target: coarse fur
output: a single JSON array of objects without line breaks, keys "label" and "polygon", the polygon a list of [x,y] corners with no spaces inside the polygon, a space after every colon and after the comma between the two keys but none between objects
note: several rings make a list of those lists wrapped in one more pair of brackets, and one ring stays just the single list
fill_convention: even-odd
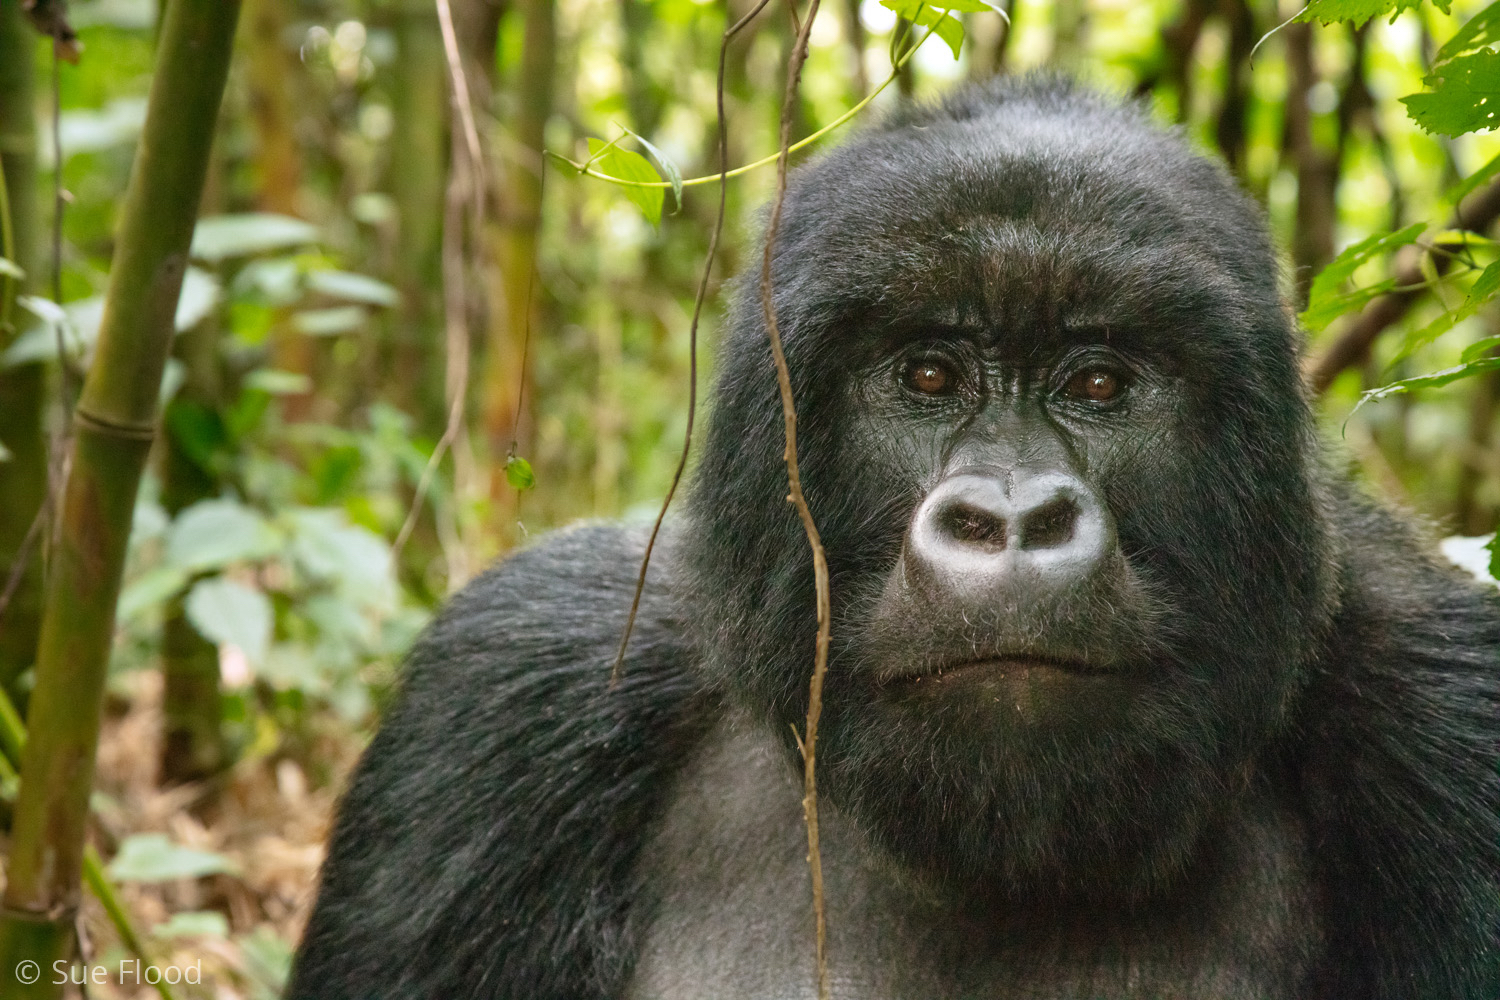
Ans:
[{"label": "coarse fur", "polygon": [[[1130,107],[1049,78],[1002,80],[899,115],[793,175],[774,255],[775,301],[797,398],[803,477],[832,568],[833,641],[819,754],[835,995],[871,998],[1176,997],[1361,1000],[1493,1000],[1500,995],[1500,598],[1435,561],[1407,523],[1367,500],[1319,457],[1298,372],[1299,336],[1282,300],[1261,213],[1224,172]],[[459,594],[412,652],[403,689],[347,793],[288,995],[289,999],[811,997],[810,930],[794,735],[805,714],[814,632],[811,556],[786,495],[780,410],[755,280],[742,282],[721,356],[712,421],[686,518],[671,527],[651,572],[621,686],[608,686],[644,533],[612,524],[577,527],[510,558]],[[1103,509],[1110,545],[1066,581],[1034,574],[979,603],[920,579],[912,512],[958,474],[1057,469]],[[1081,349],[1131,375],[1125,401],[1094,407],[1057,389]],[[919,399],[891,377],[913,358],[951,358],[964,390]],[[943,673],[966,660],[1001,665],[966,682]]]}]

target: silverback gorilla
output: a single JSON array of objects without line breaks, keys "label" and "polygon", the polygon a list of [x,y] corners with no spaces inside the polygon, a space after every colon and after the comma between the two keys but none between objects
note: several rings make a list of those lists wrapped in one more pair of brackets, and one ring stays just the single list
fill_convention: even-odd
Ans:
[{"label": "silverback gorilla", "polygon": [[[798,402],[803,476],[831,561],[834,637],[819,752],[832,994],[846,1000],[1245,998],[1331,1000],[1498,1000],[1500,988],[1500,599],[1430,557],[1417,532],[1365,498],[1318,455],[1298,366],[1299,334],[1278,290],[1278,268],[1259,211],[1226,174],[1134,109],[1050,78],[968,89],[936,107],[906,111],[794,175],[774,256],[775,298]],[[710,1000],[815,997],[811,908],[796,737],[805,713],[815,625],[810,551],[786,494],[782,420],[756,281],[742,281],[720,358],[711,425],[687,511],[655,560],[621,685],[608,687],[645,535],[621,524],[578,526],[511,557],[460,593],[412,651],[403,688],[347,793],[289,991],[292,1000]]]}]

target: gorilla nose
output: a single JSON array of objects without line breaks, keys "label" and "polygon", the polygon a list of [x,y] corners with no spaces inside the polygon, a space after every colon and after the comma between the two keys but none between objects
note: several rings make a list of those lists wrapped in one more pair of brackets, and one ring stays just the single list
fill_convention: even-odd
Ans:
[{"label": "gorilla nose", "polygon": [[964,472],[947,478],[929,493],[916,512],[907,545],[908,569],[952,591],[971,592],[1013,591],[1010,597],[1023,597],[1025,587],[1058,590],[1091,577],[1115,546],[1113,520],[1091,489],[1075,477],[1061,471],[993,473],[987,470]]}]

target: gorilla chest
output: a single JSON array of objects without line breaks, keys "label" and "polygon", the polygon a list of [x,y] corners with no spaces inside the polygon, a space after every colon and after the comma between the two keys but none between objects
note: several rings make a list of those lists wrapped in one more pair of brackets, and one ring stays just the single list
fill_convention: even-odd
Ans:
[{"label": "gorilla chest", "polygon": [[[824,801],[821,820],[832,997],[865,1000],[1008,1000],[1012,998],[1277,1000],[1299,997],[1317,956],[1320,936],[1298,825],[1268,806],[1248,803],[1216,839],[1215,860],[1183,883],[1180,897],[1145,912],[1078,911],[1067,915],[974,911],[930,891],[870,846],[855,825]],[[640,956],[627,996],[633,1000],[798,1000],[815,998],[812,912],[799,784],[770,740],[746,726],[725,725],[710,740],[711,750],[683,778],[660,829],[643,854],[640,873],[655,903],[638,925]]]}]

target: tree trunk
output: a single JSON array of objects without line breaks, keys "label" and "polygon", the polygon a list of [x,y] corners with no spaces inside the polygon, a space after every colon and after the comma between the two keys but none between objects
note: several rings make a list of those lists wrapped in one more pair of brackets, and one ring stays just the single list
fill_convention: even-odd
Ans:
[{"label": "tree trunk", "polygon": [[11,1000],[54,1000],[62,993],[49,974],[28,983],[18,972],[28,960],[49,971],[55,961],[70,959],[102,701],[122,570],[138,484],[153,436],[161,377],[173,335],[173,321],[231,55],[239,0],[171,0],[166,11],[145,122],[126,196],[95,354],[76,407],[70,476],[62,499],[60,535],[46,586],[35,683],[28,715],[28,739],[16,805],[0,934],[0,994]]},{"label": "tree trunk", "polygon": [[[14,697],[19,676],[34,663],[41,611],[40,527],[36,521],[47,491],[47,460],[41,419],[45,398],[44,367],[36,363],[0,369],[0,441],[9,456],[0,461],[0,596],[18,563],[23,566],[18,584],[0,616],[0,684]],[[3,174],[11,247],[7,254],[0,239],[0,256],[10,257],[28,273],[27,287],[38,288],[40,258],[36,184],[33,58],[36,36],[22,16],[19,0],[0,0],[0,170]],[[15,302],[18,283],[0,278],[0,352],[11,343],[21,320]]]}]

